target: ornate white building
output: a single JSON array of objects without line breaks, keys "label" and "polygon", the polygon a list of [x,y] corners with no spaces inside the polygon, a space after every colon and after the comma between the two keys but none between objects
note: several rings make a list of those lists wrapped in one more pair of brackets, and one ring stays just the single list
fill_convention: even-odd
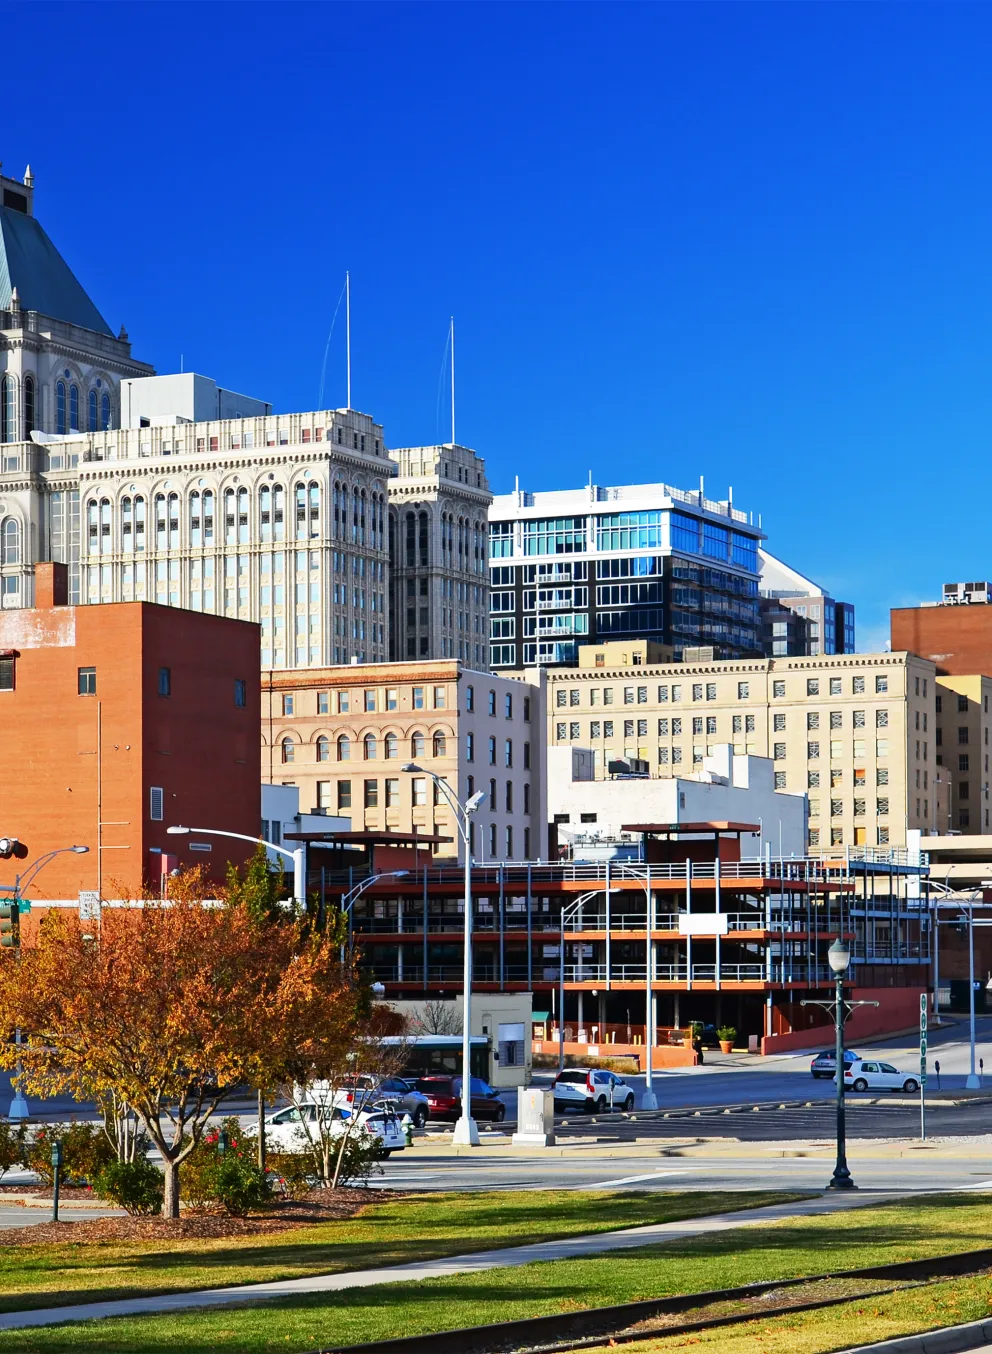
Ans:
[{"label": "ornate white building", "polygon": [[479,670],[489,669],[488,623],[489,599],[488,551],[488,509],[492,499],[482,459],[469,448],[449,444],[389,450],[399,472],[389,485],[390,537],[390,625],[389,656],[392,661],[432,658],[456,658]]}]

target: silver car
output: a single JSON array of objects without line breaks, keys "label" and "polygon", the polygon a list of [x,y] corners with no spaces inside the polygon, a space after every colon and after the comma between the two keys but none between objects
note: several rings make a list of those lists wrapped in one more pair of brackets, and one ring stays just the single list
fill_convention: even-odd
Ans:
[{"label": "silver car", "polygon": [[428,1118],[428,1098],[403,1078],[395,1077],[376,1078],[365,1074],[343,1080],[334,1097],[334,1105],[346,1110],[388,1106],[400,1115],[409,1114],[415,1127],[424,1128]]}]

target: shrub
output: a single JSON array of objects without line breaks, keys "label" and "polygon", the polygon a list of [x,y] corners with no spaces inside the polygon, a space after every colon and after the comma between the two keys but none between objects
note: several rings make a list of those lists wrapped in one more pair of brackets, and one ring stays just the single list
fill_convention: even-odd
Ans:
[{"label": "shrub", "polygon": [[164,1191],[164,1183],[161,1171],[145,1157],[141,1156],[132,1161],[113,1160],[98,1175],[94,1184],[94,1189],[98,1196],[121,1207],[132,1216],[151,1216],[161,1213]]},{"label": "shrub", "polygon": [[301,1199],[314,1187],[320,1183],[321,1173],[319,1164],[313,1152],[270,1152],[267,1156],[268,1171],[276,1177],[277,1185],[290,1199]]},{"label": "shrub", "polygon": [[62,1183],[68,1186],[92,1185],[102,1170],[116,1159],[116,1153],[100,1126],[83,1123],[75,1123],[64,1126],[40,1127],[26,1149],[24,1160],[29,1169],[35,1172],[45,1184],[53,1185],[54,1171],[51,1161],[52,1146],[55,1141],[61,1141],[63,1152]]},{"label": "shrub", "polygon": [[26,1135],[25,1126],[21,1124],[16,1126],[4,1120],[0,1125],[0,1179],[12,1168],[24,1164],[26,1148]]},{"label": "shrub", "polygon": [[722,1042],[728,1042],[732,1043],[736,1040],[737,1032],[735,1027],[725,1025],[717,1028],[717,1038]]},{"label": "shrub", "polygon": [[[339,1186],[358,1181],[365,1185],[373,1174],[382,1174],[382,1168],[378,1163],[380,1144],[378,1136],[360,1128],[347,1137],[341,1159],[337,1182]],[[335,1143],[331,1164],[332,1174],[337,1162],[340,1143]]]},{"label": "shrub", "polygon": [[[254,1139],[243,1137],[241,1127],[235,1118],[224,1120],[220,1130],[211,1130],[201,1141],[180,1167],[182,1197],[190,1209],[197,1211],[219,1202],[231,1216],[247,1216],[250,1209],[262,1205],[269,1199],[271,1192],[265,1174],[254,1161],[256,1146]],[[219,1138],[221,1129],[228,1136],[224,1153],[219,1150]]]}]

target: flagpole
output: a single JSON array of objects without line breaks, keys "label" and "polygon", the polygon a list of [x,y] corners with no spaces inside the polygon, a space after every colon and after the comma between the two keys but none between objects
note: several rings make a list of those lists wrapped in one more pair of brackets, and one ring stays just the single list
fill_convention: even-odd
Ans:
[{"label": "flagpole", "polygon": [[455,431],[455,353],[454,320],[452,315],[450,325],[451,369],[451,437],[452,447],[456,446]]},{"label": "flagpole", "polygon": [[352,406],[351,393],[351,336],[350,313],[350,271],[346,271],[346,323],[347,339],[346,343],[347,349],[347,409],[350,410]]}]

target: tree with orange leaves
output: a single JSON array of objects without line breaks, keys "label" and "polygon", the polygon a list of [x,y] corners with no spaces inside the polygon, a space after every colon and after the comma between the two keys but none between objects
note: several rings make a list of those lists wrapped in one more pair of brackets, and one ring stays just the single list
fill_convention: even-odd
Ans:
[{"label": "tree with orange leaves", "polygon": [[[290,912],[269,918],[237,901],[230,905],[206,901],[203,878],[193,871],[172,883],[167,904],[149,900],[105,910],[97,937],[71,912],[53,910],[42,922],[36,946],[0,955],[0,1067],[23,1063],[20,1084],[27,1093],[43,1097],[66,1092],[81,1100],[115,1095],[131,1107],[163,1158],[166,1217],[179,1216],[179,1167],[200,1140],[207,1120],[240,1083],[269,1087],[285,1081],[304,1051],[337,1058],[356,1040],[368,1002],[353,970],[341,964],[337,934],[321,933]],[[16,1048],[11,1037],[19,1025],[25,1040]]]}]

